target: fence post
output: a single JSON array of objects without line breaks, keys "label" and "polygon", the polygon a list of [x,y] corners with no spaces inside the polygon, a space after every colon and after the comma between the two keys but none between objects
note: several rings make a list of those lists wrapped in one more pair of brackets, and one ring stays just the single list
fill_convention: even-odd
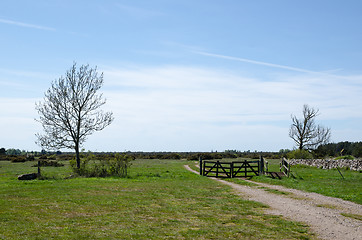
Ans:
[{"label": "fence post", "polygon": [[38,178],[41,177],[41,172],[40,165],[40,161],[38,161],[37,175]]},{"label": "fence post", "polygon": [[260,154],[259,169],[259,175],[264,174],[264,159]]},{"label": "fence post", "polygon": [[201,156],[199,158],[199,171],[201,176],[203,176],[203,164]]},{"label": "fence post", "polygon": [[233,171],[234,165],[232,161],[230,164],[230,178],[233,178],[233,173],[234,175]]},{"label": "fence post", "polygon": [[291,169],[290,168],[290,162],[287,162],[288,166],[288,172],[287,177],[289,178],[290,177],[290,173]]},{"label": "fence post", "polygon": [[216,178],[218,178],[219,169],[219,165],[220,165],[219,161],[217,161],[216,174]]}]

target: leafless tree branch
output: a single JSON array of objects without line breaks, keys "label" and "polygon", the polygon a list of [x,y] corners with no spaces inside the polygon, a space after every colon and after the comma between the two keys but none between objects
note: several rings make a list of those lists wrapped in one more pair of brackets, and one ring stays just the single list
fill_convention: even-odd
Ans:
[{"label": "leafless tree branch", "polygon": [[90,68],[89,65],[81,65],[78,70],[75,62],[69,71],[66,72],[65,77],[61,76],[59,79],[52,82],[51,87],[45,92],[44,101],[36,103],[36,109],[40,117],[36,120],[43,125],[44,134],[36,134],[37,138],[37,144],[47,149],[54,149],[67,148],[74,149],[76,153],[77,163],[78,169],[80,165],[79,152],[80,146],[84,143],[87,137],[96,131],[101,131],[107,126],[111,124],[114,118],[112,112],[104,112],[99,109],[107,102],[103,98],[102,94],[96,94],[103,84],[103,73],[98,75],[97,68]]},{"label": "leafless tree branch", "polygon": [[303,105],[303,118],[299,119],[293,115],[291,116],[292,122],[289,132],[289,136],[292,138],[299,149],[314,149],[320,145],[328,143],[330,139],[331,134],[330,128],[326,128],[315,123],[315,119],[319,114],[319,110],[312,108],[307,105]]}]

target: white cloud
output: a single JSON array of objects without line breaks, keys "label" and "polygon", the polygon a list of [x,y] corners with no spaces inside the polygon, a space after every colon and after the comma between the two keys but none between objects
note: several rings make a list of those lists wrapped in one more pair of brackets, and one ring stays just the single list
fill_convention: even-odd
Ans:
[{"label": "white cloud", "polygon": [[309,74],[279,75],[272,81],[263,81],[259,79],[247,78],[215,69],[173,66],[146,68],[111,69],[104,71],[106,88],[105,95],[108,100],[107,107],[113,111],[116,117],[114,124],[109,128],[125,137],[118,144],[132,150],[198,150],[212,150],[207,147],[220,150],[228,145],[238,146],[242,150],[251,145],[260,150],[266,149],[277,150],[277,145],[281,148],[290,148],[292,143],[288,136],[288,130],[290,122],[290,114],[300,115],[302,106],[306,103],[321,110],[320,120],[341,120],[351,118],[362,118],[360,107],[362,85],[351,85],[338,79],[330,79],[323,75],[313,76]]},{"label": "white cloud", "polygon": [[[203,151],[232,149],[247,150],[278,150],[282,148],[293,148],[293,143],[288,136],[290,121],[290,114],[300,115],[304,103],[320,109],[321,115],[317,118],[322,122],[328,122],[328,126],[332,128],[332,138],[336,141],[349,140],[357,134],[351,135],[352,129],[357,133],[362,132],[361,128],[358,124],[347,125],[342,122],[362,118],[361,106],[362,98],[360,94],[362,87],[356,80],[351,81],[329,78],[321,75],[315,76],[308,74],[284,74],[274,75],[274,79],[264,80],[244,77],[238,73],[227,72],[223,70],[180,66],[161,66],[155,67],[103,68],[105,81],[103,92],[108,101],[104,108],[113,111],[116,121],[102,131],[90,136],[84,147],[91,150],[106,151],[140,150],[145,151]],[[1,112],[0,124],[6,128],[4,131],[8,137],[1,139],[0,146],[10,143],[18,143],[19,148],[26,146],[37,149],[34,143],[34,134],[41,130],[41,126],[33,120],[38,116],[33,105],[38,99],[24,99],[2,98],[0,104]]]},{"label": "white cloud", "polygon": [[290,114],[292,110],[298,110],[305,103],[320,108],[333,109],[351,109],[348,115],[336,115],[335,118],[361,117],[358,103],[362,98],[359,93],[362,89],[362,85],[351,85],[343,81],[320,76],[298,75],[294,76],[288,75],[284,76],[280,75],[273,81],[264,81],[257,79],[245,78],[236,74],[224,73],[218,70],[186,67],[168,66],[166,67],[133,69],[104,71],[106,84],[112,86],[115,90],[110,92],[117,97],[124,97],[124,99],[134,99],[128,104],[158,111],[180,111],[187,115],[188,110],[192,112],[197,111],[209,114],[216,112],[220,113],[222,118],[226,115],[233,115],[242,114],[245,119],[256,120],[255,117],[264,117],[270,115],[275,119],[275,114]]},{"label": "white cloud", "polygon": [[40,148],[35,145],[35,133],[41,130],[41,125],[34,120],[37,117],[35,109],[35,103],[39,99],[27,98],[0,98],[0,121],[1,131],[0,146],[7,148],[18,148],[28,150],[36,150]]}]

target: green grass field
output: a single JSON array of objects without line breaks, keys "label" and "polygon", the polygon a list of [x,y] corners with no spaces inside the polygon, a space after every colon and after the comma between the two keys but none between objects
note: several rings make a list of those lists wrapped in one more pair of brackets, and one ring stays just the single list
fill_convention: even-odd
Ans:
[{"label": "green grass field", "polygon": [[[284,178],[281,180],[263,176],[255,177],[252,180],[271,184],[282,185],[289,188],[293,188],[311,192],[315,192],[327,196],[340,198],[362,204],[362,173],[356,171],[352,171],[344,169],[340,170],[344,178],[344,180],[337,169],[326,170],[307,166],[297,165],[291,167],[291,178]],[[279,171],[279,159],[269,160],[268,159],[270,171]]]},{"label": "green grass field", "polygon": [[[310,192],[315,192],[327,196],[335,197],[362,204],[362,173],[344,169],[339,169],[343,176],[343,179],[337,169],[326,170],[307,166],[297,165],[291,167],[291,177],[289,178],[285,177],[281,179],[273,179],[268,176],[255,176],[250,179],[253,181],[277,185],[281,185],[290,188],[292,188]],[[279,165],[280,159],[268,159],[269,165],[269,171],[279,172]],[[230,181],[240,184],[247,185],[253,185],[253,184],[242,180],[238,178],[236,178]],[[240,159],[230,159],[223,159],[223,161],[236,161]],[[193,163],[192,167],[198,171],[198,169]]]},{"label": "green grass field", "polygon": [[157,160],[136,160],[130,168],[130,176],[124,179],[116,178],[81,178],[63,179],[71,173],[67,166],[58,168],[50,167],[42,167],[42,174],[55,179],[46,180],[18,181],[16,176],[23,173],[36,172],[36,168],[32,168],[33,162],[18,163],[0,162],[0,239],[311,239],[315,237],[308,232],[308,228],[302,224],[285,220],[280,217],[263,214],[263,210],[266,206],[259,203],[244,200],[233,194],[230,188],[210,179],[189,172],[182,167],[187,161]]}]

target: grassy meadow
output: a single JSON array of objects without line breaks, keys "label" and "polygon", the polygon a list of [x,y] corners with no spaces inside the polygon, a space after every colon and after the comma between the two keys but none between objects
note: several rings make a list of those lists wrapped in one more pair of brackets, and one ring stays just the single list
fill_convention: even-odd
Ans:
[{"label": "grassy meadow", "polygon": [[0,160],[0,239],[311,239],[315,237],[308,232],[308,227],[302,224],[285,220],[278,216],[267,215],[262,212],[267,207],[255,202],[244,200],[233,194],[231,188],[209,179],[189,172],[183,168],[183,164],[194,163],[181,160],[136,160],[131,167],[128,178],[76,178],[64,179],[70,175],[69,162],[62,162],[67,165],[63,167],[42,167],[42,173],[49,180],[18,181],[17,174],[36,172],[36,168],[31,167],[36,162],[14,163]]},{"label": "grassy meadow", "polygon": [[[298,189],[309,192],[315,192],[327,196],[339,198],[357,203],[362,205],[362,173],[345,169],[340,169],[343,179],[337,169],[332,169],[328,170],[319,168],[301,165],[296,165],[291,167],[291,174],[290,178],[284,177],[281,179],[273,179],[268,176],[255,176],[250,179],[253,181],[277,185],[281,185],[290,188]],[[269,171],[279,172],[279,167],[280,159],[266,159],[269,163]],[[253,185],[253,183],[249,183],[239,178],[229,179],[236,183],[246,185]],[[190,165],[193,169],[198,171],[199,169],[194,165]],[[237,161],[234,159],[226,159],[222,161]]]},{"label": "grassy meadow", "polygon": [[[264,176],[253,177],[252,181],[256,181],[278,185],[282,185],[289,188],[293,188],[306,191],[319,193],[326,196],[335,197],[362,204],[362,173],[345,169],[339,169],[344,178],[343,179],[337,169],[331,169],[329,170],[301,165],[291,166],[291,177],[280,180]],[[269,160],[269,171],[279,171],[279,159]]]}]

